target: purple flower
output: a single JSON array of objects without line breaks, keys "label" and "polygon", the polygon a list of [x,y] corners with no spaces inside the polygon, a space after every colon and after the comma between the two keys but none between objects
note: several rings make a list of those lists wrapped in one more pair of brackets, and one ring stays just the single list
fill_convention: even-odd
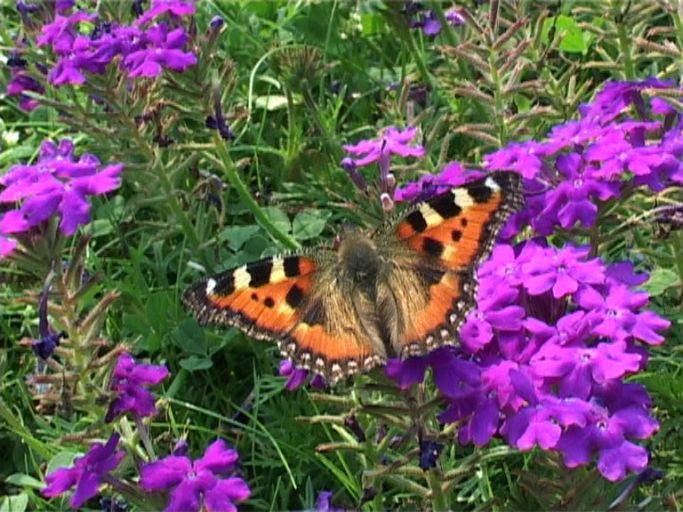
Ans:
[{"label": "purple flower", "polygon": [[402,157],[422,157],[425,153],[424,147],[420,146],[411,146],[407,144],[414,138],[418,130],[414,127],[409,127],[402,131],[394,126],[390,126],[383,131],[382,136],[375,139],[364,140],[352,145],[344,145],[343,147],[346,152],[361,157],[351,161],[359,168],[380,160],[384,156],[398,155]]},{"label": "purple flower", "polygon": [[108,477],[110,472],[116,469],[125,455],[125,451],[116,451],[120,436],[114,432],[106,444],[98,443],[93,444],[85,455],[75,459],[72,467],[68,468],[62,467],[52,472],[45,477],[46,486],[40,492],[47,497],[55,497],[61,495],[75,485],[76,489],[69,502],[71,507],[78,508],[91,498],[97,495],[100,484]]},{"label": "purple flower", "polygon": [[152,0],[150,8],[139,17],[136,23],[141,25],[166,14],[178,18],[194,14],[196,9],[193,2],[189,1],[175,0]]},{"label": "purple flower", "polygon": [[67,139],[63,139],[58,146],[50,141],[44,141],[41,145],[40,156],[34,165],[16,165],[11,167],[7,173],[0,177],[0,187],[5,187],[0,193],[0,204],[22,204],[15,209],[5,212],[0,218],[0,237],[8,238],[7,235],[14,235],[31,229],[56,214],[61,217],[60,230],[66,235],[72,235],[79,225],[86,224],[90,217],[90,205],[87,200],[88,196],[105,194],[120,186],[120,174],[123,168],[123,164],[112,164],[102,167],[98,158],[90,154],[84,154],[77,161],[73,153],[73,143]]},{"label": "purple flower", "polygon": [[[280,361],[279,368],[279,375],[284,376],[288,378],[285,384],[285,388],[291,391],[295,390],[304,385],[310,373],[308,370],[300,368],[296,368],[291,360],[286,359]],[[316,374],[312,378],[310,382],[312,386],[323,390],[326,386],[325,379],[320,375]]]},{"label": "purple flower", "polygon": [[237,511],[235,504],[246,500],[250,495],[249,487],[243,479],[229,475],[233,474],[239,455],[235,450],[228,448],[223,440],[219,439],[208,446],[203,456],[193,462],[189,457],[172,455],[141,466],[140,486],[148,492],[170,491],[170,500],[165,510],[169,512],[187,512],[203,510],[210,512]]},{"label": "purple flower", "polygon": [[588,254],[591,248],[575,248],[568,246],[558,251],[549,249],[544,257],[538,257],[524,265],[524,271],[527,277],[523,285],[531,295],[540,295],[547,291],[552,290],[554,298],[558,298],[575,293],[581,284],[599,284],[605,281],[604,267],[597,259],[582,261]]},{"label": "purple flower", "polygon": [[189,39],[183,27],[170,30],[166,24],[161,23],[148,29],[143,35],[148,45],[144,48],[127,54],[124,60],[124,67],[129,70],[129,77],[158,77],[165,67],[175,71],[183,71],[198,62],[195,55],[182,49],[187,43]]},{"label": "purple flower", "polygon": [[475,180],[484,176],[482,172],[465,169],[459,162],[452,162],[444,166],[439,175],[434,175],[428,174],[421,177],[418,181],[409,183],[402,187],[398,187],[394,193],[394,201],[421,201],[444,192],[448,189],[462,185],[470,181]]},{"label": "purple flower", "polygon": [[119,415],[129,412],[139,418],[153,415],[157,412],[154,397],[147,387],[158,384],[170,374],[165,366],[136,363],[132,355],[126,352],[120,355],[112,374],[111,388],[115,397],[111,403],[105,419],[106,422],[111,422]]},{"label": "purple flower", "polygon": [[653,345],[661,344],[665,338],[658,332],[666,329],[670,326],[670,322],[651,311],[638,312],[638,310],[648,302],[648,294],[644,292],[632,292],[626,286],[616,284],[609,287],[606,296],[593,288],[587,287],[577,292],[576,301],[581,307],[593,310],[599,317],[591,331],[596,335],[610,338],[614,340],[626,340],[634,338]]},{"label": "purple flower", "polygon": [[32,343],[32,350],[41,360],[46,360],[51,357],[55,349],[59,344],[61,338],[65,337],[65,333],[56,333],[49,327],[48,318],[48,308],[49,286],[46,286],[41,293],[39,303],[38,315],[39,319],[39,332],[40,338]]},{"label": "purple flower", "polygon": [[343,512],[345,509],[333,506],[332,501],[333,493],[329,491],[320,491],[316,499],[314,511],[317,512]]},{"label": "purple flower", "polygon": [[499,150],[486,155],[484,159],[484,165],[487,170],[509,170],[516,171],[524,177],[529,179],[533,178],[540,173],[544,166],[544,159],[555,151],[552,145],[531,141],[519,143],[511,143]]},{"label": "purple flower", "polygon": [[55,53],[62,55],[70,53],[73,49],[74,44],[79,35],[78,28],[81,23],[92,23],[97,19],[97,15],[87,13],[82,11],[78,11],[68,16],[63,16],[58,14],[52,22],[43,26],[41,30],[41,34],[37,39],[38,46],[50,45]]},{"label": "purple flower", "polygon": [[24,94],[25,91],[34,92],[40,94],[44,94],[45,90],[43,86],[26,71],[24,69],[12,68],[10,81],[7,85],[6,94],[9,96],[19,96],[19,107],[27,111],[32,111],[40,105],[39,101]]}]

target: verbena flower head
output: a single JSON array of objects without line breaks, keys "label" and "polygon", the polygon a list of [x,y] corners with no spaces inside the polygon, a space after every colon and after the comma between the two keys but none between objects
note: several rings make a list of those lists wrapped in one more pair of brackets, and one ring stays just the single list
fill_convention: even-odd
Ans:
[{"label": "verbena flower head", "polygon": [[384,197],[382,199],[383,203],[391,203],[391,195],[395,187],[395,179],[390,172],[391,158],[393,154],[403,157],[422,157],[425,153],[424,147],[420,145],[409,145],[417,133],[417,128],[409,127],[404,130],[391,126],[384,129],[379,138],[362,140],[356,144],[344,145],[344,150],[350,155],[342,160],[341,164],[356,184],[360,185],[359,180],[353,176],[359,167],[364,167],[377,161],[380,175],[380,189]]},{"label": "verbena flower head", "polygon": [[641,370],[645,362],[641,344],[662,343],[661,333],[670,323],[650,311],[642,311],[648,300],[647,293],[632,289],[643,281],[622,264],[610,266],[596,258],[589,258],[587,249],[568,246],[561,249],[526,242],[517,246],[503,245],[496,247],[490,260],[479,268],[478,306],[467,318],[460,331],[462,345],[457,348],[442,348],[423,357],[390,362],[386,373],[404,388],[423,380],[426,367],[431,367],[436,387],[449,403],[439,418],[446,423],[458,421],[463,424],[458,433],[460,442],[484,445],[496,434],[523,451],[537,445],[543,449],[559,451],[570,466],[589,463],[596,456],[600,472],[610,480],[624,478],[626,471],[641,471],[647,463],[647,452],[633,442],[650,436],[657,430],[657,422],[648,414],[649,400],[643,389],[636,385],[632,394],[620,394],[625,378]]},{"label": "verbena flower head", "polygon": [[170,491],[170,499],[165,510],[169,512],[189,512],[203,510],[211,512],[236,511],[235,504],[248,499],[250,495],[249,487],[244,480],[233,475],[239,455],[236,451],[227,447],[224,441],[219,439],[208,446],[203,456],[193,461],[190,457],[173,455],[141,466],[140,486],[148,492]]},{"label": "verbena flower head", "polygon": [[88,223],[90,218],[90,209],[89,196],[105,194],[120,187],[120,175],[123,169],[123,164],[111,164],[103,166],[98,158],[91,154],[84,154],[77,159],[74,154],[74,145],[69,139],[63,139],[58,144],[48,141],[42,142],[38,160],[33,164],[12,166],[6,174],[0,176],[0,203],[15,208],[10,209],[0,216],[0,257],[10,254],[16,246],[15,237],[42,223],[55,215],[60,218],[59,228],[64,235],[73,235],[79,226]]},{"label": "verbena flower head", "polygon": [[63,494],[75,486],[75,491],[69,502],[71,507],[79,508],[87,501],[97,495],[100,485],[110,472],[117,468],[125,455],[125,451],[116,451],[120,436],[115,433],[110,438],[106,444],[98,443],[93,444],[85,455],[75,459],[72,468],[61,467],[45,476],[46,487],[41,490],[41,494],[47,497],[55,497]]},{"label": "verbena flower head", "polygon": [[154,396],[146,387],[159,384],[169,375],[168,369],[162,365],[141,364],[136,362],[132,355],[128,353],[124,353],[119,356],[111,377],[111,389],[114,396],[104,421],[110,422],[121,414],[130,413],[139,418],[153,415],[157,413]]},{"label": "verbena flower head", "polygon": [[[420,3],[410,1],[406,7],[405,12],[410,16],[409,25],[410,28],[420,28],[425,36],[430,37],[435,37],[440,33],[443,27],[437,16],[432,10],[424,8]],[[459,26],[464,25],[466,21],[460,10],[454,6],[444,11],[444,16],[447,22],[452,26]]]},{"label": "verbena flower head", "polygon": [[[122,67],[130,78],[145,77],[150,78],[160,76],[165,69],[181,72],[196,64],[197,56],[186,48],[189,43],[189,37],[185,29],[180,23],[180,18],[195,13],[194,3],[175,0],[162,0],[153,2],[149,10],[138,18],[134,25],[125,25],[99,18],[96,14],[78,11],[68,16],[58,15],[54,21],[42,27],[42,32],[37,40],[38,46],[49,46],[58,58],[56,64],[48,73],[48,81],[57,87],[66,84],[78,85],[87,82],[87,73],[103,74],[109,64],[120,58]],[[160,19],[165,17],[169,18],[168,22]],[[91,28],[94,24],[94,28],[87,32],[86,27]]]}]

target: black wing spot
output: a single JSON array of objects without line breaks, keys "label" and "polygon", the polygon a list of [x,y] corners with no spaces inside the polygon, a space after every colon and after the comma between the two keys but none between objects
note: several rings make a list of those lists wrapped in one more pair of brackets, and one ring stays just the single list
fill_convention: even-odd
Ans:
[{"label": "black wing spot", "polygon": [[304,293],[302,289],[298,285],[294,284],[288,291],[285,299],[288,305],[292,308],[296,308],[300,305],[304,298]]},{"label": "black wing spot", "polygon": [[262,286],[270,282],[272,267],[272,261],[261,261],[263,262],[258,262],[252,265],[248,265],[246,269],[250,276],[249,286],[254,287]]},{"label": "black wing spot", "polygon": [[231,271],[230,273],[221,278],[217,280],[217,283],[213,290],[212,294],[226,296],[230,295],[235,292],[234,279],[234,275]]},{"label": "black wing spot", "polygon": [[454,195],[451,193],[447,193],[430,202],[429,205],[442,217],[446,219],[454,217],[460,214],[462,210],[462,208],[456,204]]},{"label": "black wing spot", "polygon": [[265,306],[269,308],[273,308],[275,304],[275,302],[273,298],[271,297],[266,297],[263,302]]},{"label": "black wing spot", "polygon": [[300,275],[299,262],[299,258],[300,257],[296,256],[285,257],[283,262],[284,272],[286,277],[295,277]]},{"label": "black wing spot", "polygon": [[451,232],[452,241],[457,242],[461,240],[462,236],[462,231],[455,229]]},{"label": "black wing spot", "polygon": [[416,210],[406,216],[405,219],[416,233],[420,233],[426,230],[428,226],[427,223],[422,214],[419,210]]},{"label": "black wing spot", "polygon": [[473,201],[476,203],[484,203],[488,202],[491,197],[493,193],[493,189],[489,187],[482,182],[476,182],[469,185],[465,185],[465,187]]},{"label": "black wing spot", "polygon": [[424,251],[430,255],[435,257],[439,257],[443,254],[444,250],[444,244],[438,240],[432,238],[426,237],[423,241],[422,247]]},{"label": "black wing spot", "polygon": [[252,293],[251,296],[251,300],[254,301],[258,301],[259,299],[257,294],[256,293]]},{"label": "black wing spot", "polygon": [[462,217],[460,220],[460,223],[463,228],[467,227],[468,223],[468,219],[466,217]]}]

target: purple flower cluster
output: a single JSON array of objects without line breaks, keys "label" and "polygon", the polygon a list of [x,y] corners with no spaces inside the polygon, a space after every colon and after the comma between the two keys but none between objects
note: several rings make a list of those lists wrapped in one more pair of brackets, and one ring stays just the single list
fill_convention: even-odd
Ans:
[{"label": "purple flower cluster", "polygon": [[[48,81],[57,87],[66,84],[83,84],[86,80],[85,72],[102,75],[109,64],[118,59],[129,77],[158,77],[165,69],[183,71],[197,63],[197,58],[192,52],[187,50],[189,35],[181,23],[181,17],[195,13],[194,3],[177,0],[153,0],[150,9],[144,13],[131,25],[101,20],[98,15],[80,11],[67,15],[58,14],[52,22],[43,26],[36,44],[50,47],[57,57],[57,61],[48,74]],[[83,26],[95,27],[88,33],[84,31]],[[168,21],[158,21],[165,16]]]},{"label": "purple flower cluster", "polygon": [[237,510],[234,504],[244,501],[250,497],[250,489],[242,478],[232,476],[239,456],[236,451],[227,447],[224,441],[219,439],[208,446],[203,456],[195,461],[186,456],[172,455],[141,467],[140,486],[148,492],[170,491],[170,500],[165,512],[189,512],[203,510],[210,512],[231,512]]},{"label": "purple flower cluster", "polygon": [[[234,504],[245,501],[250,495],[250,489],[243,479],[233,475],[239,455],[235,450],[227,448],[224,441],[218,440],[208,446],[203,456],[194,462],[188,457],[176,454],[143,465],[140,469],[140,485],[146,492],[170,491],[170,501],[165,510],[169,512],[196,512],[203,510],[210,512],[232,512],[237,510]],[[117,448],[121,437],[115,432],[105,444],[95,442],[84,456],[76,458],[72,466],[59,468],[45,476],[46,485],[40,492],[47,497],[57,497],[76,487],[69,503],[72,508],[79,508],[88,500],[98,495],[101,483],[109,483],[120,489],[130,488],[131,484],[124,485],[112,473],[126,456],[126,452]]]},{"label": "purple flower cluster", "polygon": [[16,236],[28,231],[56,214],[61,218],[59,229],[66,235],[72,235],[79,225],[87,224],[90,217],[90,204],[87,200],[88,196],[105,194],[120,187],[120,175],[123,169],[123,164],[111,164],[103,166],[98,158],[91,154],[83,154],[77,160],[74,154],[74,145],[69,139],[62,139],[58,145],[48,140],[42,142],[38,159],[33,165],[13,165],[6,174],[0,176],[0,205],[8,205],[12,208],[0,215],[0,258],[9,255],[17,245]]},{"label": "purple flower cluster", "polygon": [[633,289],[647,279],[646,275],[634,273],[632,265],[625,263],[607,265],[598,258],[588,258],[588,249],[569,246],[559,249],[529,240],[517,246],[497,245],[490,259],[478,270],[479,283],[478,307],[469,314],[460,331],[461,345],[458,349],[442,348],[424,357],[391,361],[386,373],[404,388],[421,381],[428,366],[432,368],[434,383],[450,404],[440,417],[443,423],[460,422],[459,439],[461,443],[487,444],[495,434],[522,451],[536,446],[560,452],[569,468],[588,464],[597,453],[599,471],[610,480],[622,479],[628,471],[638,472],[647,465],[647,451],[632,441],[652,436],[659,424],[649,415],[649,398],[643,386],[623,383],[624,378],[641,370],[648,360],[642,344],[654,345],[664,342],[661,333],[670,323],[651,311],[641,310],[649,302],[647,293]]},{"label": "purple flower cluster", "polygon": [[168,377],[169,373],[168,369],[162,365],[141,364],[136,362],[132,355],[126,352],[119,356],[111,377],[111,389],[114,395],[105,419],[106,422],[110,422],[123,413],[129,413],[138,418],[156,415],[155,398],[146,386],[156,385]]},{"label": "purple flower cluster", "polygon": [[[440,33],[443,27],[436,15],[432,10],[424,8],[420,2],[409,1],[405,8],[405,14],[410,16],[409,25],[410,28],[417,28],[421,29],[424,35],[428,37],[435,37]],[[466,20],[458,7],[451,7],[445,11],[444,16],[447,22],[454,27],[466,24]]]},{"label": "purple flower cluster", "polygon": [[[641,82],[608,82],[591,103],[580,106],[580,119],[555,126],[543,142],[529,141],[511,144],[485,157],[485,167],[489,170],[513,170],[525,176],[528,195],[526,208],[512,220],[518,226],[527,222],[540,235],[549,235],[557,225],[569,230],[577,225],[589,227],[596,223],[600,204],[621,195],[630,187],[645,186],[656,193],[671,185],[680,186],[683,182],[683,166],[679,158],[683,155],[683,121],[678,113],[657,94],[657,90],[673,87],[672,83],[655,79],[649,79]],[[646,92],[653,97],[646,102]]]}]

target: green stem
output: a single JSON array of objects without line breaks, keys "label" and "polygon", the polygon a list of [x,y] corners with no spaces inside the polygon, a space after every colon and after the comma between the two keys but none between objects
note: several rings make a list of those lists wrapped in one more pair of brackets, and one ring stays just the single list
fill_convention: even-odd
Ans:
[{"label": "green stem", "polygon": [[432,468],[427,473],[427,477],[431,492],[432,509],[435,511],[445,511],[449,509],[446,497],[442,491],[441,480],[437,471],[438,470]]},{"label": "green stem", "polygon": [[227,179],[244,203],[254,216],[259,224],[266,230],[271,237],[280,242],[287,248],[293,250],[300,249],[300,244],[287,233],[274,224],[255,200],[238,174],[226,147],[225,143],[218,134],[214,134],[213,140],[219,156],[222,169]]},{"label": "green stem", "polygon": [[620,52],[623,57],[625,80],[631,80],[635,79],[635,72],[632,54],[631,37],[626,33],[627,24],[623,21],[624,14],[623,16],[620,10],[620,2],[616,2],[614,9],[616,21],[615,22],[617,30],[620,48]]}]

